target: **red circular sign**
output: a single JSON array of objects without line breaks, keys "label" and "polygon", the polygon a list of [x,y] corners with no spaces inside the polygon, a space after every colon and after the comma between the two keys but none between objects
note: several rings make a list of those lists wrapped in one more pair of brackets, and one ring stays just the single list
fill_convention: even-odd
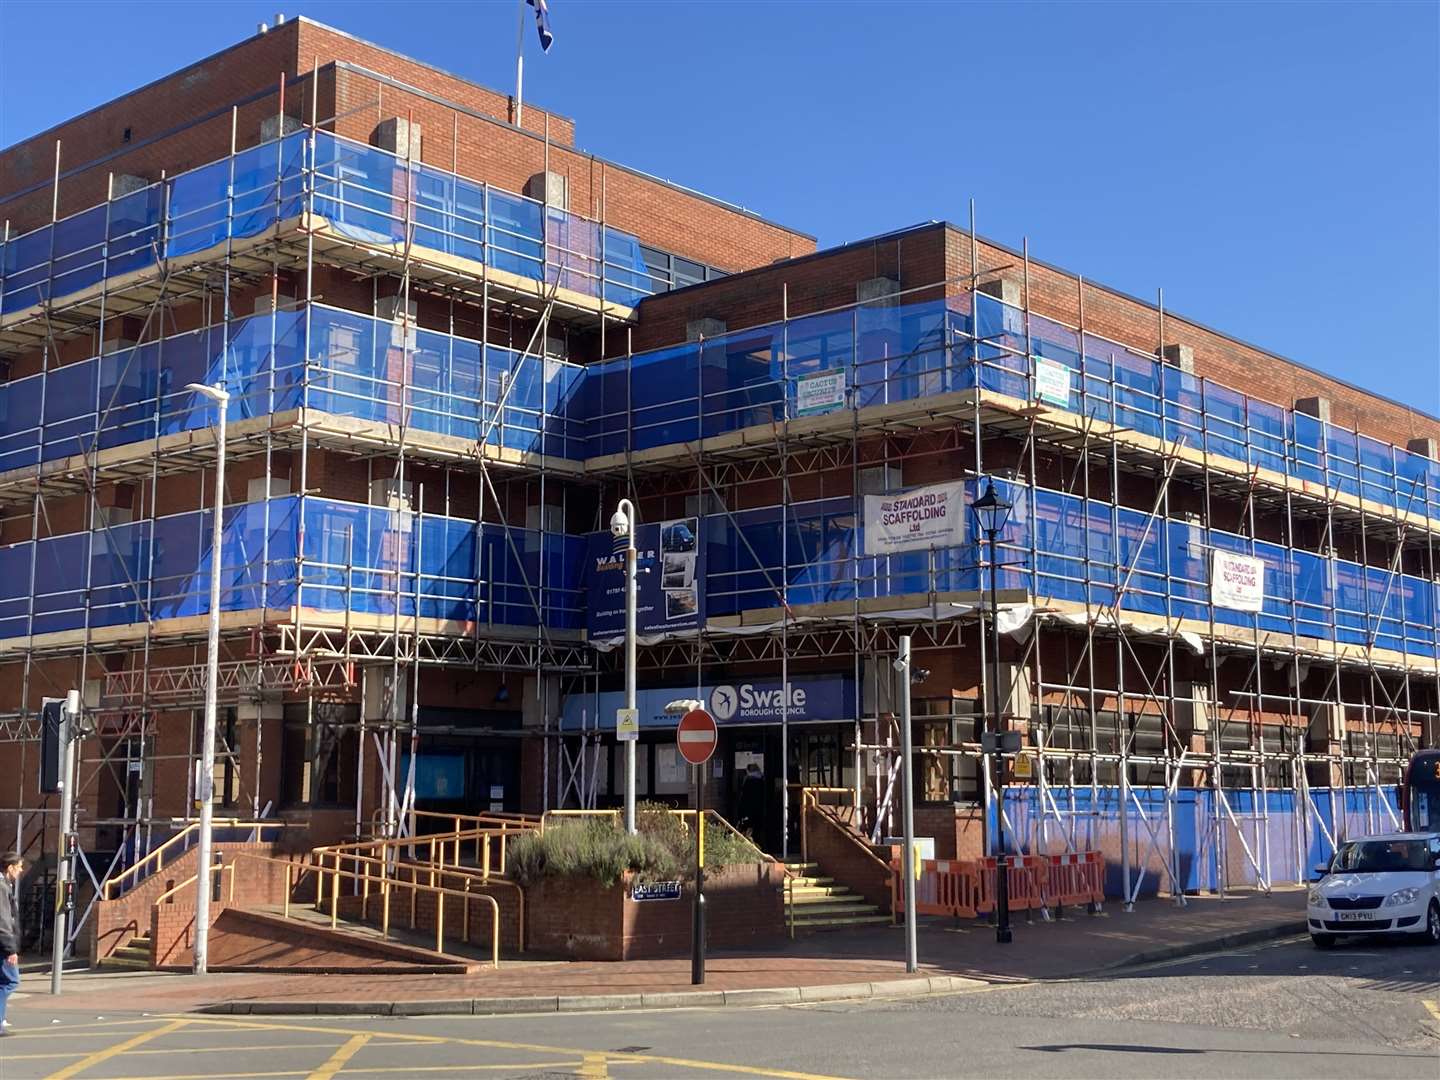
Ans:
[{"label": "red circular sign", "polygon": [[677,743],[681,754],[691,765],[702,765],[713,755],[718,739],[717,725],[708,712],[703,709],[695,709],[685,714],[680,721],[677,730]]}]

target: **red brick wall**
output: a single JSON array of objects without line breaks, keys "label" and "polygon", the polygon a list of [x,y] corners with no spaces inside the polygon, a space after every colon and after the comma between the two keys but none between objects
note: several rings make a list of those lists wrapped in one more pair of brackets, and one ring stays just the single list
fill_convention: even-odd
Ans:
[{"label": "red brick wall", "polygon": [[[477,876],[455,873],[435,875],[434,884],[438,887],[492,897],[499,908],[501,950],[519,950],[522,895],[519,889],[508,884],[482,882]],[[445,895],[444,900],[444,939],[447,946],[467,940],[474,947],[488,947],[492,939],[494,913],[489,903],[478,899],[468,904],[468,917],[463,897]],[[391,886],[390,925],[394,928],[406,927],[426,933],[432,942],[436,928],[440,897],[435,893],[406,887],[406,872],[402,867],[399,881]],[[383,919],[383,900],[373,887],[368,902],[362,896],[342,895],[340,903],[341,917],[381,927]],[[432,884],[428,873],[421,873],[420,884]],[[345,890],[349,883],[342,881],[341,888]],[[327,900],[323,910],[330,911]]]},{"label": "red brick wall", "polygon": [[824,876],[830,876],[885,912],[890,911],[892,895],[891,872],[866,855],[869,845],[825,808],[807,806],[804,811],[805,820],[806,856],[811,861],[817,862]]},{"label": "red brick wall", "polygon": [[[591,879],[546,879],[526,888],[528,938],[532,951],[590,960],[615,960],[684,955],[691,948],[692,886],[686,883],[678,900],[635,902],[629,899],[625,884],[607,889]],[[732,866],[706,875],[707,944],[713,948],[747,947],[777,941],[784,933],[784,902],[780,868],[774,863]]]},{"label": "red brick wall", "polygon": [[[306,20],[294,20],[16,145],[0,155],[0,220],[9,219],[12,233],[28,231],[50,220],[56,139],[62,141],[59,213],[62,217],[104,201],[110,173],[130,173],[156,180],[225,156],[231,145],[231,104],[255,96],[238,111],[237,144],[241,148],[258,143],[261,120],[278,112],[281,75],[293,80],[285,89],[285,113],[310,123],[317,116],[343,136],[369,142],[379,121],[396,115],[413,119],[422,126],[422,161],[517,192],[545,166],[568,177],[571,209],[640,236],[646,241],[732,271],[814,251],[813,239],[714,201],[636,174],[574,149],[573,122],[527,105],[523,132],[508,125],[509,97]],[[425,92],[424,97],[362,72],[331,66],[340,60]],[[213,112],[216,116],[169,135],[164,133]],[[318,89],[311,84],[311,73],[321,71]],[[128,126],[132,143],[121,141]]]},{"label": "red brick wall", "polygon": [[[90,921],[90,954],[92,963],[111,954],[151,925],[151,911],[162,894],[195,874],[197,851],[192,847],[116,900],[97,900]],[[280,903],[283,899],[284,867],[252,859],[241,859],[238,870],[223,874],[222,897],[229,898],[231,874],[239,874],[235,882],[236,903]],[[270,844],[216,843],[213,850],[223,864],[229,865],[242,851],[272,857],[275,848]],[[187,896],[193,901],[193,887],[176,894],[165,907],[172,906],[177,900],[183,907]]]},{"label": "red brick wall", "polygon": [[[965,291],[972,271],[970,236],[952,226],[936,224],[755,270],[712,283],[644,300],[631,344],[636,351],[683,342],[687,321],[708,317],[723,320],[731,331],[779,320],[786,309],[794,317],[856,302],[856,283],[877,276],[898,278],[906,303],[935,298],[939,291],[923,288],[945,282],[948,295]],[[1402,446],[1413,437],[1440,437],[1440,422],[1253,346],[1244,344],[1172,313],[1165,314],[1164,344],[1187,344],[1194,349],[1197,373],[1241,392],[1289,408],[1298,397],[1323,396],[1332,400],[1332,422]],[[1158,313],[1152,306],[1087,281],[1083,289],[1085,329],[1153,357],[1161,345]],[[1029,274],[1029,305],[1035,313],[1075,326],[1080,322],[1079,280],[1072,273],[1031,262]],[[1020,255],[981,240],[975,247],[981,282],[1001,277],[1021,284],[1025,276]],[[625,342],[612,338],[607,350],[613,355],[624,352]]]},{"label": "red brick wall", "polygon": [[[936,225],[933,229],[918,230],[897,236],[849,246],[807,258],[802,258],[642,301],[640,321],[633,334],[632,348],[637,351],[685,341],[686,322],[703,318],[719,318],[733,330],[779,321],[787,310],[791,318],[856,303],[858,282],[881,276],[899,280],[902,291],[938,283],[944,266],[944,227]],[[611,355],[624,354],[626,342],[617,335],[606,346]],[[904,297],[906,303],[932,298],[934,294],[919,290]]]},{"label": "red brick wall", "polygon": [[[1272,353],[1234,340],[1167,311],[1164,321],[1165,344],[1186,344],[1194,348],[1196,373],[1244,393],[1289,408],[1298,397],[1323,396],[1332,400],[1332,422],[1403,446],[1411,437],[1440,437],[1440,423],[1406,407],[1305,368]],[[1158,311],[1152,306],[1087,281],[1083,294],[1085,329],[1153,356],[1161,345]],[[1031,262],[1029,275],[1030,305],[1034,311],[1074,326],[1078,325],[1081,299],[1077,278],[1069,272]],[[1024,276],[1017,254],[981,240],[978,245],[979,270],[997,269],[998,275],[1020,283]],[[970,235],[947,226],[946,247],[947,276],[954,278],[971,272]]]}]

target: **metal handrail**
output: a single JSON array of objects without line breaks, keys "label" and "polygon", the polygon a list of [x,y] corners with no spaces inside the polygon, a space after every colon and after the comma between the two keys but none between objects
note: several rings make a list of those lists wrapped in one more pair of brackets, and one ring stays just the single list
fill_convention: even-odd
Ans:
[{"label": "metal handrail", "polygon": [[[198,870],[195,874],[173,885],[153,901],[152,907],[172,902],[171,898],[195,883],[198,877]],[[223,874],[233,871],[233,861],[229,863],[212,863],[210,868],[212,872],[217,870],[221,872],[223,881]],[[230,894],[230,901],[233,905],[234,889],[234,877],[232,872]]]},{"label": "metal handrail", "polygon": [[[193,822],[169,838],[126,869],[107,879],[101,884],[101,900],[118,899],[120,885],[133,877],[130,888],[136,885],[153,870],[141,876],[139,872],[153,862],[155,871],[165,864],[161,857],[170,849],[198,831],[199,823]],[[290,828],[292,823],[276,820],[213,819],[213,828]],[[188,850],[189,844],[181,845],[181,852]],[[194,881],[193,875],[189,880]]]},{"label": "metal handrail", "polygon": [[[457,897],[463,902],[462,940],[469,945],[469,905],[471,900],[484,900],[490,905],[492,916],[491,938],[492,966],[499,969],[500,916],[498,903],[493,896],[469,891],[469,876],[464,890],[433,884],[436,869],[410,865],[411,880],[406,881],[390,873],[389,860],[352,853],[326,852],[335,862],[330,868],[324,865],[321,853],[316,851],[317,862],[303,869],[317,874],[316,910],[323,912],[327,894],[326,879],[328,874],[331,929],[337,929],[339,920],[340,881],[344,879],[360,883],[361,919],[368,919],[371,885],[376,885],[381,896],[381,939],[388,939],[390,934],[391,892],[394,887],[410,888],[410,929],[417,928],[417,901],[421,892],[436,896],[436,952],[444,954],[445,897]],[[287,865],[284,916],[289,919],[290,897],[296,883],[295,869],[298,864],[284,860],[242,852],[234,859],[248,858]],[[418,881],[418,875],[427,871],[433,880],[429,884]],[[358,869],[342,869],[341,859],[352,861]],[[378,867],[379,875],[369,872]]]},{"label": "metal handrail", "polygon": [[[878,857],[867,843],[839,824],[831,815],[821,814],[830,822],[831,826],[862,852],[869,860],[882,869],[887,875],[893,877],[894,871],[890,864]],[[853,794],[853,789],[820,789],[802,788],[801,822],[802,858],[808,862],[808,834],[807,819],[804,811],[809,807],[813,807],[818,811],[825,809],[815,796],[819,790],[843,790]]]}]

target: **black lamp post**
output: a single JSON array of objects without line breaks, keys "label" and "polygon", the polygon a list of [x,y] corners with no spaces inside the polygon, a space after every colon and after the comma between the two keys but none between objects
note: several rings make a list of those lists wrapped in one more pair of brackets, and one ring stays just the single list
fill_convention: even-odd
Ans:
[{"label": "black lamp post", "polygon": [[994,786],[997,810],[997,845],[996,890],[997,912],[996,939],[998,943],[1010,943],[1012,939],[1009,914],[1008,877],[1005,855],[1004,809],[1005,773],[1002,743],[1004,733],[1001,709],[997,580],[999,563],[998,552],[998,535],[1005,527],[1013,506],[997,494],[993,480],[989,480],[984,494],[971,504],[979,526],[990,546],[991,649],[994,747]]}]

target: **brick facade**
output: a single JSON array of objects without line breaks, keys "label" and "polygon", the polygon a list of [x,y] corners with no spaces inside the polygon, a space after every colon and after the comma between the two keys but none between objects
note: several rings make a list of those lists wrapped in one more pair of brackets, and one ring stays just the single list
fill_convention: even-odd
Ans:
[{"label": "brick facade", "polygon": [[[678,900],[631,901],[628,882],[608,889],[590,878],[546,878],[526,888],[528,939],[533,952],[587,960],[617,960],[687,955],[692,941],[692,884],[686,883]],[[784,934],[784,901],[780,866],[770,863],[736,866],[706,873],[707,944],[712,948],[739,948],[772,944]]]},{"label": "brick facade", "polygon": [[830,808],[811,806],[804,807],[805,856],[818,864],[823,874],[834,878],[885,912],[890,911],[892,898],[892,874],[868,842],[837,816]]},{"label": "brick facade", "polygon": [[399,116],[421,125],[421,161],[520,193],[529,179],[546,168],[567,178],[570,209],[681,255],[728,270],[739,270],[814,251],[814,239],[722,202],[659,181],[574,148],[574,122],[527,103],[523,130],[510,124],[510,97],[300,17],[254,37],[0,152],[0,220],[9,219],[11,234],[28,231],[51,219],[56,142],[60,143],[59,217],[102,203],[109,190],[109,174],[132,174],[154,180],[218,160],[230,152],[233,108],[236,145],[242,149],[260,142],[261,122],[280,113],[282,79],[285,115],[304,123],[317,122],[343,136],[370,144],[380,121]]}]

